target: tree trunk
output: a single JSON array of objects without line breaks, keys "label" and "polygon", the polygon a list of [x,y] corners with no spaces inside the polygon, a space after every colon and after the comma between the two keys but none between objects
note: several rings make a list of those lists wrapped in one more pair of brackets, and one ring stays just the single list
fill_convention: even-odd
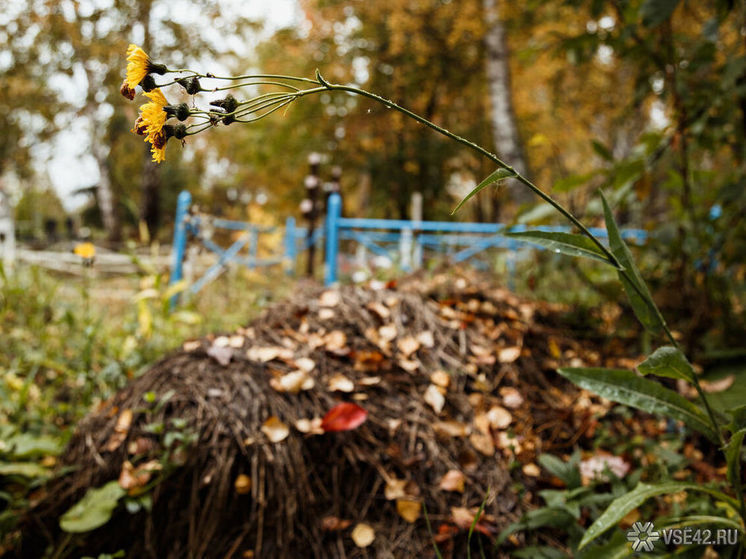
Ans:
[{"label": "tree trunk", "polygon": [[[486,74],[492,111],[491,120],[495,148],[498,156],[522,174],[528,172],[517,126],[512,97],[510,68],[509,67],[509,52],[505,35],[505,29],[501,20],[497,0],[482,0],[487,28],[485,39]],[[511,199],[519,205],[533,200],[532,194],[518,183],[511,180],[508,184]]]}]

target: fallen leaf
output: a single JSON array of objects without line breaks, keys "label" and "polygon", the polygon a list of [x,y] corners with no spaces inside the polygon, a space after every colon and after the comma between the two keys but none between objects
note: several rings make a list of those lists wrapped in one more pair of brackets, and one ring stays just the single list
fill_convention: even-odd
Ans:
[{"label": "fallen leaf", "polygon": [[109,438],[104,448],[107,451],[114,451],[123,443],[126,438],[133,419],[133,413],[131,409],[126,409],[121,412],[114,427],[114,432]]},{"label": "fallen leaf", "polygon": [[322,418],[314,418],[312,419],[298,419],[295,423],[295,428],[300,432],[306,434],[319,435],[325,433],[321,426],[322,422]]},{"label": "fallen leaf", "polygon": [[272,388],[278,392],[285,393],[297,393],[303,390],[310,390],[315,384],[314,379],[308,375],[306,371],[301,370],[285,374],[278,378],[271,378],[269,383]]},{"label": "fallen leaf", "polygon": [[347,336],[343,331],[339,330],[335,330],[328,333],[323,339],[325,347],[327,351],[334,352],[339,351],[345,348],[347,344]]},{"label": "fallen leaf", "polygon": [[242,348],[245,342],[245,338],[241,335],[232,335],[229,339],[229,346],[233,348],[238,349]]},{"label": "fallen leaf", "polygon": [[151,477],[153,472],[161,470],[162,466],[156,458],[140,465],[135,468],[130,461],[125,461],[121,470],[118,482],[121,488],[127,491],[130,495],[134,495],[138,494],[140,489],[147,485]]},{"label": "fallen leaf", "polygon": [[420,362],[416,360],[410,360],[400,359],[397,364],[404,370],[408,372],[412,373],[417,370],[420,366]]},{"label": "fallen leaf", "polygon": [[399,350],[404,356],[404,357],[408,358],[417,351],[420,347],[420,342],[412,336],[405,336],[397,341],[397,346]]},{"label": "fallen leaf", "polygon": [[538,466],[533,463],[529,463],[522,466],[522,470],[525,475],[531,477],[540,477],[540,470]]},{"label": "fallen leaf", "polygon": [[426,403],[430,405],[436,414],[440,414],[442,411],[445,404],[445,397],[441,392],[438,386],[430,384],[426,390],[423,397]]},{"label": "fallen leaf", "polygon": [[421,502],[412,500],[402,499],[398,499],[396,502],[397,513],[406,521],[413,524],[419,518],[421,511]]},{"label": "fallen leaf", "polygon": [[433,423],[433,428],[436,434],[445,437],[461,437],[465,436],[469,433],[469,429],[467,425],[454,421],[441,421]]},{"label": "fallen leaf", "polygon": [[347,402],[343,402],[333,407],[322,419],[321,428],[326,432],[337,432],[355,429],[365,422],[367,415],[366,410],[356,404]]},{"label": "fallen leaf", "polygon": [[230,339],[226,336],[218,336],[220,337],[215,338],[212,345],[215,347],[222,348],[228,347],[230,343]]},{"label": "fallen leaf", "polygon": [[184,351],[191,352],[196,350],[200,348],[202,344],[200,340],[191,340],[193,341],[188,341],[184,342],[182,347]]},{"label": "fallen leaf", "polygon": [[431,374],[430,378],[431,382],[437,386],[441,387],[446,388],[450,385],[451,379],[449,374],[442,370],[438,370]]},{"label": "fallen leaf", "polygon": [[503,404],[507,407],[511,409],[516,409],[522,405],[524,401],[524,399],[520,392],[516,389],[512,387],[501,387],[499,392],[503,400]]},{"label": "fallen leaf", "polygon": [[498,406],[493,406],[486,414],[491,427],[495,429],[505,429],[511,424],[513,419],[511,413],[505,408]]},{"label": "fallen leaf", "polygon": [[380,302],[372,302],[367,305],[367,308],[377,314],[381,319],[385,320],[390,317],[390,310]]},{"label": "fallen leaf", "polygon": [[515,362],[520,356],[521,352],[521,348],[516,346],[504,348],[499,350],[498,355],[498,359],[501,363],[505,364]]},{"label": "fallen leaf", "polygon": [[391,324],[389,325],[385,325],[380,327],[377,331],[380,339],[384,342],[389,342],[394,339],[397,335],[397,330],[395,325]]},{"label": "fallen leaf", "polygon": [[351,534],[351,537],[357,547],[364,548],[370,546],[375,539],[375,531],[371,526],[365,523],[360,523],[355,526]]},{"label": "fallen leaf", "polygon": [[288,437],[289,433],[289,429],[287,425],[280,420],[277,416],[272,416],[263,423],[261,430],[271,442],[275,443],[280,442]]},{"label": "fallen leaf", "polygon": [[355,387],[354,382],[342,374],[339,373],[332,376],[329,380],[327,386],[330,391],[337,391],[344,392],[348,393],[354,391]]},{"label": "fallen leaf", "polygon": [[335,313],[332,309],[326,308],[322,308],[321,310],[320,308],[318,315],[320,320],[324,321],[329,320],[330,320],[335,317]]},{"label": "fallen leaf", "polygon": [[394,500],[404,498],[407,494],[405,489],[409,481],[393,477],[388,479],[384,490],[384,495],[387,500]]},{"label": "fallen leaf", "polygon": [[237,494],[244,495],[250,492],[252,485],[252,481],[250,477],[244,474],[239,474],[241,475],[237,476],[234,482],[234,487]]},{"label": "fallen leaf", "polygon": [[302,357],[294,360],[295,365],[301,370],[309,374],[315,368],[316,364],[313,360],[307,357]]},{"label": "fallen leaf", "polygon": [[715,393],[723,391],[731,387],[735,380],[735,374],[731,374],[720,379],[713,381],[701,380],[700,383],[703,391],[707,393]]},{"label": "fallen leaf", "polygon": [[280,346],[253,346],[247,350],[247,358],[253,361],[266,362],[279,358],[280,357],[290,359],[292,359],[293,355],[292,351],[287,348],[284,348]]},{"label": "fallen leaf", "polygon": [[446,491],[453,491],[463,493],[465,488],[465,476],[461,471],[453,469],[447,472],[441,479],[439,483],[439,489]]},{"label": "fallen leaf", "polygon": [[494,445],[491,437],[490,436],[480,432],[475,432],[470,435],[469,440],[474,448],[485,456],[492,456],[494,453]]},{"label": "fallen leaf", "polygon": [[319,298],[319,305],[323,307],[334,307],[338,305],[341,301],[341,297],[339,291],[329,290],[322,293]]},{"label": "fallen leaf", "polygon": [[349,520],[339,518],[335,516],[327,516],[322,518],[321,523],[322,530],[328,532],[339,531],[344,530],[350,526],[352,522]]},{"label": "fallen leaf", "polygon": [[207,351],[207,355],[211,357],[216,361],[222,366],[227,366],[230,362],[233,355],[233,349],[226,346],[222,346],[212,345]]},{"label": "fallen leaf", "polygon": [[369,377],[365,377],[359,380],[358,383],[359,384],[363,386],[373,386],[379,384],[382,380],[380,376],[373,376]]},{"label": "fallen leaf", "polygon": [[417,340],[423,347],[428,348],[433,348],[435,344],[434,339],[433,333],[430,331],[422,331],[417,336]]}]

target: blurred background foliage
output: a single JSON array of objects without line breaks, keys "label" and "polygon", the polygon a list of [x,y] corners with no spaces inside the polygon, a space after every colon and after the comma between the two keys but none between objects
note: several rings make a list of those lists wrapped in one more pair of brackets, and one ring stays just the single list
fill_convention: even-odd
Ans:
[{"label": "blurred background foliage", "polygon": [[[0,19],[0,35],[5,45],[0,62],[0,117],[4,132],[0,145],[0,183],[16,193],[18,220],[34,224],[29,208],[54,218],[62,211],[51,195],[45,163],[57,134],[72,130],[100,173],[90,181],[90,204],[80,215],[97,237],[118,241],[139,236],[141,221],[148,226],[150,238],[168,240],[177,191],[187,188],[208,211],[244,218],[253,211],[280,224],[287,215],[298,215],[309,152],[323,154],[322,179],[328,180],[332,165],[343,168],[341,184],[347,215],[407,218],[412,192],[424,193],[424,219],[446,219],[456,200],[491,170],[486,162],[373,102],[343,94],[308,98],[253,126],[221,127],[189,140],[184,150],[173,141],[164,166],[151,165],[146,146],[130,132],[137,108],[118,95],[127,43],[139,42],[157,61],[215,72],[267,72],[311,76],[316,68],[334,82],[350,82],[383,95],[480,144],[495,148],[496,110],[490,88],[505,85],[517,131],[513,139],[531,177],[590,223],[601,215],[596,190],[602,187],[616,204],[620,223],[653,231],[657,242],[649,243],[642,261],[663,305],[672,308],[683,320],[680,328],[691,339],[739,337],[743,314],[746,148],[746,56],[744,6],[731,0],[531,0],[520,4],[489,0],[393,0],[386,2],[299,0],[294,26],[270,29],[244,16],[241,4],[201,1],[113,0],[63,1],[12,2]],[[545,208],[514,194],[514,187],[482,193],[457,217],[462,219],[537,222],[553,219]],[[485,70],[496,56],[508,65],[501,85]],[[498,51],[488,49],[489,35],[497,30],[505,37]],[[245,207],[260,194],[266,195],[266,206]],[[170,89],[171,101],[178,102],[180,93]]]}]

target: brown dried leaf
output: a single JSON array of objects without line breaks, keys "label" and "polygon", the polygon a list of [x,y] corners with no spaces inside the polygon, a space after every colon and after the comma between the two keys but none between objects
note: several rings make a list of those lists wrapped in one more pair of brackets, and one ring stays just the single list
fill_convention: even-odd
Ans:
[{"label": "brown dried leaf", "polygon": [[289,427],[276,416],[271,416],[262,424],[261,430],[271,442],[275,443],[280,442],[287,438],[289,434]]},{"label": "brown dried leaf", "polygon": [[356,546],[360,548],[364,548],[370,546],[375,539],[375,531],[371,526],[365,523],[358,523],[352,531],[351,537]]},{"label": "brown dried leaf", "polygon": [[404,356],[404,357],[408,358],[418,350],[419,350],[421,344],[417,339],[412,336],[405,336],[397,341],[397,346],[399,350]]},{"label": "brown dried leaf", "polygon": [[341,296],[339,291],[333,290],[327,290],[322,293],[319,298],[319,305],[323,307],[335,307],[339,305],[341,301]]},{"label": "brown dried leaf", "polygon": [[498,355],[499,362],[504,364],[511,363],[515,362],[520,356],[521,352],[521,348],[517,346],[513,346],[500,349]]},{"label": "brown dried leaf", "polygon": [[520,392],[516,389],[512,387],[501,387],[499,392],[502,397],[504,405],[508,408],[512,409],[516,409],[520,407],[523,403],[524,399]]},{"label": "brown dried leaf", "polygon": [[396,338],[398,333],[396,326],[392,324],[388,324],[380,327],[377,331],[379,337],[381,341],[385,342],[389,342]]},{"label": "brown dried leaf", "polygon": [[426,403],[430,405],[436,414],[440,414],[442,411],[446,401],[439,387],[431,383],[426,390],[423,397]]},{"label": "brown dried leaf", "polygon": [[252,481],[250,477],[244,474],[239,474],[236,478],[234,482],[234,488],[237,494],[242,495],[248,494],[250,492],[252,485]]},{"label": "brown dried leaf", "polygon": [[442,370],[438,370],[431,374],[430,379],[432,383],[443,388],[447,388],[450,384],[451,378],[449,374]]},{"label": "brown dried leaf", "polygon": [[109,438],[104,448],[107,451],[113,451],[120,447],[126,438],[133,419],[133,413],[131,409],[126,409],[121,412],[114,427],[114,432]]},{"label": "brown dried leaf", "polygon": [[327,387],[331,391],[350,392],[354,391],[355,387],[354,382],[342,374],[339,373],[334,375],[329,379]]},{"label": "brown dried leaf", "polygon": [[428,348],[433,348],[435,344],[434,339],[433,333],[430,331],[422,331],[417,336],[417,340],[421,345],[423,347]]},{"label": "brown dried leaf", "polygon": [[522,470],[525,475],[531,477],[539,477],[541,472],[539,467],[533,463],[530,463],[523,465]]},{"label": "brown dried leaf", "polygon": [[407,480],[399,479],[393,477],[388,480],[384,489],[384,495],[387,500],[395,500],[407,496],[406,487],[408,482]]},{"label": "brown dried leaf", "polygon": [[408,372],[412,373],[418,369],[421,365],[419,361],[415,360],[410,360],[400,359],[397,364],[404,370]]},{"label": "brown dried leaf", "polygon": [[463,493],[465,488],[465,476],[461,471],[453,469],[447,472],[441,479],[439,483],[439,489],[446,491],[451,491]]},{"label": "brown dried leaf", "polygon": [[302,357],[294,360],[294,364],[301,370],[307,373],[310,373],[316,367],[316,363],[311,359],[307,357]]},{"label": "brown dried leaf", "polygon": [[326,308],[322,308],[321,310],[320,308],[318,315],[320,320],[324,321],[329,320],[330,320],[335,317],[335,313],[332,309]]},{"label": "brown dried leaf", "polygon": [[250,360],[264,363],[279,358],[288,359],[292,359],[293,355],[292,351],[286,348],[279,346],[253,346],[247,350],[247,356]]},{"label": "brown dried leaf", "polygon": [[333,516],[327,516],[322,518],[321,525],[323,531],[329,532],[345,530],[351,525],[352,521]]},{"label": "brown dried leaf", "polygon": [[511,413],[506,409],[500,406],[493,406],[487,413],[487,417],[492,428],[497,429],[505,429],[511,424],[513,419]]},{"label": "brown dried leaf", "polygon": [[341,350],[345,348],[347,344],[347,336],[343,331],[339,330],[335,330],[330,332],[323,338],[325,347],[327,351],[334,352]]},{"label": "brown dried leaf", "polygon": [[281,377],[271,378],[269,383],[272,388],[278,392],[283,393],[290,393],[294,394],[299,392],[302,390],[310,390],[315,384],[314,379],[308,375],[306,371],[299,370],[282,375]]},{"label": "brown dried leaf", "polygon": [[475,432],[470,435],[469,440],[474,448],[485,456],[492,456],[494,453],[494,446],[492,437],[480,432]]},{"label": "brown dried leaf", "polygon": [[192,341],[187,341],[183,343],[182,347],[184,351],[191,352],[196,350],[200,348],[202,344],[201,340],[190,340]]},{"label": "brown dried leaf", "polygon": [[723,391],[731,387],[735,381],[735,377],[734,373],[717,380],[713,381],[700,380],[700,383],[704,392],[709,393],[715,393]]},{"label": "brown dried leaf", "polygon": [[298,419],[295,423],[295,428],[300,432],[305,434],[316,435],[320,435],[325,433],[321,426],[322,422],[322,418],[317,417],[312,419]]},{"label": "brown dried leaf", "polygon": [[396,502],[397,513],[407,522],[412,523],[416,522],[420,516],[422,504],[418,501],[405,499],[398,499]]},{"label": "brown dried leaf", "polygon": [[390,316],[390,310],[385,306],[379,302],[372,302],[367,305],[367,308],[376,314],[380,318],[383,320],[387,320]]},{"label": "brown dried leaf", "polygon": [[465,424],[454,421],[441,421],[433,423],[433,428],[436,434],[442,437],[465,437],[469,432],[469,427]]}]

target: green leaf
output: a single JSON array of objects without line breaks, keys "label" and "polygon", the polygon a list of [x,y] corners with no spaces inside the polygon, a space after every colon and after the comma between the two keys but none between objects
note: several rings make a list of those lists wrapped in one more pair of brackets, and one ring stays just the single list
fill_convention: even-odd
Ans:
[{"label": "green leaf", "polygon": [[671,17],[680,0],[645,0],[640,9],[644,25],[650,27],[656,27]]},{"label": "green leaf", "polygon": [[451,215],[455,214],[465,203],[467,201],[481,190],[494,183],[504,179],[516,176],[515,173],[503,168],[499,168],[491,174],[474,188],[473,190],[462,199],[451,213]]},{"label": "green leaf", "polygon": [[578,465],[579,461],[579,454],[574,454],[568,462],[565,462],[559,458],[553,455],[547,453],[539,455],[538,460],[539,464],[551,474],[555,476],[564,482],[568,488],[573,489],[581,486],[582,481]]},{"label": "green leaf", "polygon": [[654,374],[655,375],[675,379],[682,379],[688,382],[693,383],[695,379],[695,371],[683,353],[678,349],[672,346],[663,346],[650,355],[646,360],[637,367],[640,373],[644,375]]},{"label": "green leaf", "polygon": [[569,555],[558,549],[547,546],[530,546],[511,553],[511,557],[521,559],[566,559]]},{"label": "green leaf", "polygon": [[0,463],[0,475],[17,475],[29,478],[38,478],[50,476],[50,470],[34,462],[15,462],[13,463]]},{"label": "green leaf", "polygon": [[512,238],[524,239],[528,241],[547,248],[555,252],[573,256],[589,258],[613,265],[594,242],[584,235],[559,232],[527,231],[523,232],[508,232],[503,235]]},{"label": "green leaf", "polygon": [[663,319],[654,302],[650,293],[635,264],[631,253],[622,238],[610,208],[602,192],[601,196],[611,251],[625,270],[619,272],[619,277],[636,315],[644,327],[652,333],[658,333],[665,325]]},{"label": "green leaf", "polygon": [[740,483],[741,469],[741,451],[744,438],[746,434],[746,429],[741,429],[733,434],[730,440],[723,450],[726,456],[727,472],[727,477],[730,484],[735,488]]},{"label": "green leaf", "polygon": [[513,533],[524,530],[529,530],[544,527],[560,527],[577,522],[569,512],[561,508],[544,507],[538,509],[532,510],[523,515],[519,521],[511,524],[507,527],[499,534],[495,544],[500,545]]},{"label": "green leaf", "polygon": [[62,444],[60,440],[54,437],[46,435],[36,436],[26,433],[16,435],[5,441],[7,446],[11,448],[9,455],[13,458],[19,459],[28,458],[45,455],[56,455],[60,453],[62,449]]},{"label": "green leaf", "polygon": [[652,413],[660,414],[683,421],[687,426],[704,434],[714,442],[718,441],[717,435],[714,431],[705,412],[697,406],[677,393],[662,386],[658,383],[639,377],[632,371],[615,369],[593,368],[561,368],[557,372],[582,388],[589,390],[609,400],[624,404]]},{"label": "green leaf", "polygon": [[726,411],[732,420],[728,426],[729,430],[734,433],[743,429],[746,429],[746,404]]},{"label": "green leaf", "polygon": [[119,501],[126,493],[116,480],[110,482],[99,488],[89,489],[81,500],[70,508],[60,519],[60,526],[62,530],[72,533],[88,532],[106,524],[110,519]]},{"label": "green leaf", "polygon": [[608,162],[612,162],[614,158],[609,148],[602,143],[596,140],[592,140],[592,146],[594,151],[603,159]]},{"label": "green leaf", "polygon": [[617,530],[609,540],[602,545],[586,547],[583,551],[575,554],[575,559],[623,559],[632,556],[634,553],[625,535],[621,530]]},{"label": "green leaf", "polygon": [[702,515],[689,515],[689,516],[673,519],[668,523],[666,524],[665,528],[673,529],[674,528],[681,528],[689,526],[703,526],[720,525],[735,529],[743,533],[744,529],[743,525],[737,521],[733,519],[720,516]]},{"label": "green leaf", "polygon": [[649,499],[659,495],[675,493],[683,491],[702,491],[710,494],[720,499],[724,497],[728,500],[732,499],[715,490],[698,484],[682,482],[669,482],[653,485],[640,482],[632,491],[615,499],[598,519],[589,527],[581,541],[579,547],[581,549],[612,527],[617,526],[626,515]]}]

